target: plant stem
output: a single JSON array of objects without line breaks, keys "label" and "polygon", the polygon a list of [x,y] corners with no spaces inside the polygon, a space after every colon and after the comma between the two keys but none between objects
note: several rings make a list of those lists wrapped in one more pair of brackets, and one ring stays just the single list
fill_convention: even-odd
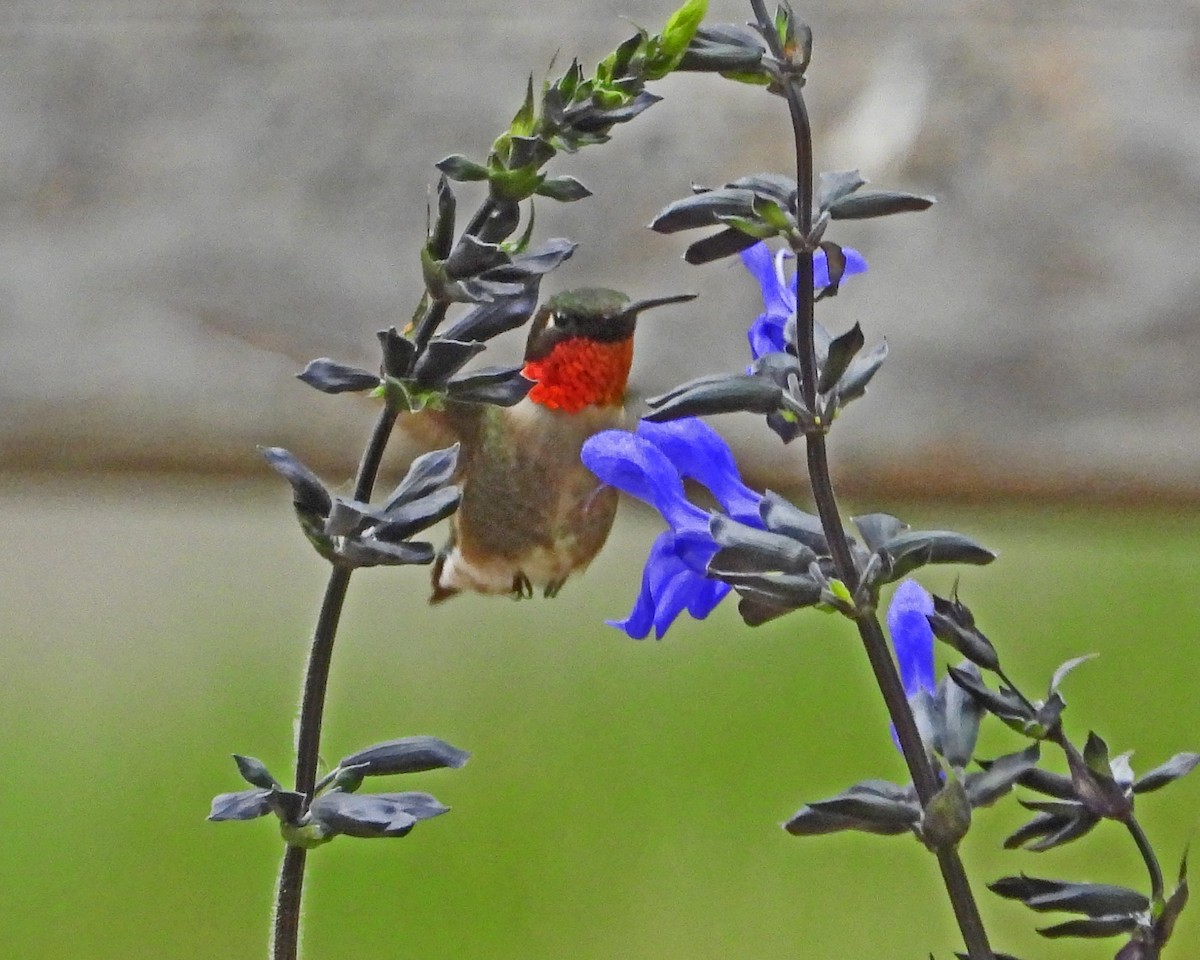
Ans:
[{"label": "plant stem", "polygon": [[[797,262],[797,352],[801,370],[800,387],[806,409],[818,416],[812,250],[806,246],[813,227],[813,164],[811,127],[801,89],[802,77],[786,74],[787,59],[763,0],[751,0],[752,9],[773,57],[786,68],[780,86],[788,104],[794,135],[797,172],[797,216],[800,238],[793,244]],[[854,618],[869,662],[895,728],[913,784],[924,807],[941,788],[922,741],[879,621],[872,610]],[[818,422],[817,428],[806,433],[806,452],[810,484],[837,574],[853,595],[860,582],[846,537],[829,470],[825,433],[828,424]],[[972,960],[995,960],[965,870],[955,848],[937,850],[940,869],[964,943]]]},{"label": "plant stem", "polygon": [[1147,868],[1151,885],[1151,902],[1156,905],[1162,903],[1165,891],[1162,871],[1158,859],[1148,838],[1136,817],[1131,814],[1125,823],[1138,849]]},{"label": "plant stem", "polygon": [[[295,790],[311,800],[316,780],[323,716],[334,644],[352,571],[349,567],[335,565],[331,570],[313,637],[305,676],[296,746]],[[298,953],[300,919],[306,852],[303,848],[289,846],[285,851],[277,886],[270,955],[275,960],[296,960]],[[370,500],[385,448],[397,418],[397,412],[385,406],[378,418],[359,465],[355,483],[355,500]]]}]

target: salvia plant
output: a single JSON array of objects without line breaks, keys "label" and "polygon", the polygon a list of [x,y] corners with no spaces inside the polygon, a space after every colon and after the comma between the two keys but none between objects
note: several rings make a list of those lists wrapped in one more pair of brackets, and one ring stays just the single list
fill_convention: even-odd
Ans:
[{"label": "salvia plant", "polygon": [[[587,341],[571,375],[596,379],[631,333],[638,310],[689,296],[632,304],[614,291],[577,291],[538,310],[542,278],[573,255],[568,239],[534,240],[533,199],[578,202],[590,193],[575,177],[546,170],[551,162],[609,141],[617,126],[636,120],[658,100],[652,84],[673,71],[714,73],[777,97],[790,118],[796,169],[748,174],[668,203],[650,226],[657,232],[704,231],[684,255],[694,265],[740,256],[765,303],[731,369],[702,375],[647,401],[649,410],[634,430],[590,428],[569,453],[588,479],[589,500],[621,490],[655,507],[668,526],[651,546],[634,608],[614,625],[633,638],[662,637],[683,612],[701,619],[734,592],[742,620],[752,628],[808,607],[842,615],[856,630],[887,709],[909,781],[863,780],[822,799],[809,799],[783,824],[787,834],[804,838],[846,831],[915,838],[935,857],[969,960],[1007,960],[986,931],[958,848],[977,812],[1021,787],[1030,817],[1004,844],[1042,852],[1081,839],[1104,820],[1116,821],[1145,864],[1145,879],[1124,886],[1022,874],[995,879],[987,888],[1034,911],[1069,915],[1038,930],[1045,937],[1120,938],[1115,960],[1154,960],[1162,955],[1188,897],[1186,857],[1167,875],[1138,814],[1137,800],[1192,771],[1200,754],[1181,753],[1138,775],[1095,731],[1077,743],[1064,726],[1064,681],[1087,657],[1070,660],[1032,693],[1018,684],[960,596],[934,597],[910,577],[928,564],[988,564],[996,555],[966,535],[944,530],[916,530],[884,512],[844,519],[831,481],[826,439],[845,405],[860,398],[888,355],[884,340],[869,348],[861,327],[829,332],[814,320],[814,307],[868,267],[863,256],[827,237],[836,221],[923,211],[933,200],[901,191],[869,189],[857,171],[814,174],[810,124],[803,95],[812,49],[812,34],[785,2],[773,14],[753,0],[749,24],[704,23],[705,0],[687,0],[656,34],[640,28],[588,73],[574,60],[560,76],[528,86],[517,113],[480,160],[457,155],[442,159],[419,260],[422,291],[410,324],[380,332],[380,367],[372,372],[324,358],[311,362],[299,377],[324,393],[360,392],[376,397],[380,408],[349,495],[336,495],[291,452],[271,447],[263,456],[290,485],[301,529],[331,570],[305,671],[292,786],[286,787],[256,758],[234,756],[247,788],[215,797],[210,819],[278,818],[284,844],[271,945],[274,960],[296,958],[307,853],[337,837],[400,837],[448,809],[426,792],[364,790],[367,780],[465,765],[468,753],[432,736],[402,736],[358,749],[318,777],[323,708],[335,637],[352,573],[361,566],[446,564],[448,555],[417,537],[449,517],[464,564],[468,544],[488,540],[454,515],[470,492],[468,465],[490,457],[513,469],[504,431],[485,429],[544,385],[558,343]],[[756,414],[785,443],[803,440],[812,510],[746,485],[719,433],[697,417],[735,412]],[[442,417],[461,441],[418,457],[396,489],[379,501],[374,490],[382,455],[400,417]],[[525,365],[487,367],[476,360],[491,339],[534,321]],[[986,759],[975,754],[984,721],[1010,727],[1020,742],[1014,751]],[[475,588],[528,596],[536,584],[553,596],[562,580],[517,570],[511,582]],[[470,217],[459,217],[457,184],[477,182],[484,196]],[[936,679],[934,649],[939,640],[962,661]],[[545,402],[560,419],[580,414],[567,392]],[[716,509],[698,506],[685,492],[685,479],[707,487]],[[602,544],[612,517],[610,509],[592,538]],[[883,620],[880,596],[895,584]],[[434,599],[447,592],[434,572]],[[499,509],[495,523],[520,523]]]}]

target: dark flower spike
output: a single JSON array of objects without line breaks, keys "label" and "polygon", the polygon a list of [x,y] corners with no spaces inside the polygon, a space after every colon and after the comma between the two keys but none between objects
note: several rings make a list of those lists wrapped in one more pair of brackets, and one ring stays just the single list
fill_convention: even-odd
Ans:
[{"label": "dark flower spike", "polygon": [[361,392],[373,389],[379,385],[379,375],[360,368],[346,365],[327,358],[319,358],[310,362],[301,373],[297,374],[297,378],[316,389],[328,394],[337,394],[347,392]]},{"label": "dark flower spike", "polygon": [[964,535],[949,531],[905,531],[885,542],[879,549],[891,562],[891,570],[888,581],[897,580],[919,567],[929,564],[960,563],[985,565],[993,561],[997,555]]}]

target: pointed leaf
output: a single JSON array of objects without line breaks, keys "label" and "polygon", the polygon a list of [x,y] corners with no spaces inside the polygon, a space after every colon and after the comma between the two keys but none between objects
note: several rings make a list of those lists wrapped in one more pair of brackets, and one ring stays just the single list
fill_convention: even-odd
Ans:
[{"label": "pointed leaf", "polygon": [[818,206],[821,211],[828,209],[830,205],[852,194],[865,185],[867,181],[863,179],[858,170],[835,172],[823,172],[819,173]]},{"label": "pointed leaf", "polygon": [[455,444],[450,447],[429,452],[416,458],[409,467],[403,479],[384,503],[382,512],[385,516],[402,503],[423,497],[450,483],[457,468],[459,445]]},{"label": "pointed leaf", "polygon": [[249,789],[230,793],[223,793],[213,798],[208,819],[214,821],[248,820],[257,818],[271,812],[270,796],[272,791],[264,789]]},{"label": "pointed leaf", "polygon": [[660,422],[687,417],[733,412],[769,413],[779,409],[782,404],[782,389],[764,378],[746,375],[723,374],[693,380],[668,393],[646,400],[652,411],[643,418],[655,422]]},{"label": "pointed leaf", "polygon": [[292,487],[294,504],[297,511],[316,517],[326,517],[332,508],[332,500],[328,492],[316,475],[284,448],[260,448],[261,453],[271,466],[287,480]]},{"label": "pointed leaf", "polygon": [[1035,767],[1040,755],[1039,745],[1035,743],[1025,750],[1000,757],[991,763],[985,771],[967,775],[964,785],[972,805],[976,807],[989,805],[1009,792],[1018,781]]},{"label": "pointed leaf", "polygon": [[835,220],[864,219],[891,215],[900,213],[923,211],[933,205],[934,199],[905,193],[885,191],[868,191],[843,197],[831,203],[827,208],[831,218]]},{"label": "pointed leaf", "polygon": [[1146,773],[1135,782],[1132,789],[1134,793],[1147,793],[1158,789],[1191,772],[1200,762],[1200,753],[1185,752],[1177,754],[1163,764]]},{"label": "pointed leaf", "polygon": [[243,779],[253,785],[262,789],[270,790],[280,788],[280,785],[261,761],[256,758],[243,756],[234,754],[233,758]]},{"label": "pointed leaf", "polygon": [[328,394],[337,394],[345,392],[362,392],[376,388],[379,384],[379,376],[363,369],[339,363],[327,358],[319,358],[310,362],[301,373],[297,374],[297,378],[316,389]]},{"label": "pointed leaf", "polygon": [[438,738],[430,736],[411,736],[378,743],[353,753],[343,758],[338,765],[342,770],[352,770],[361,777],[411,773],[443,768],[461,768],[467,761],[470,755],[467,751],[461,750]]},{"label": "pointed leaf", "polygon": [[1037,932],[1042,936],[1053,939],[1066,937],[1089,938],[1102,938],[1131,933],[1139,927],[1139,917],[1131,914],[1117,914],[1091,918],[1075,919],[1047,927],[1038,928]]},{"label": "pointed leaf", "polygon": [[831,342],[826,360],[821,370],[818,382],[818,391],[824,393],[829,391],[843,375],[853,359],[865,344],[865,338],[857,321],[851,329]]}]

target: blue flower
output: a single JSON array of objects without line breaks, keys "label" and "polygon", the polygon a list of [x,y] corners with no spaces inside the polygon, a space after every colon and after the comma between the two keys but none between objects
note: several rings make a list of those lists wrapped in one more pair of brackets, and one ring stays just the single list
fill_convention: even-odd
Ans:
[{"label": "blue flower", "polygon": [[653,628],[659,640],[684,609],[695,619],[704,619],[730,591],[729,585],[706,577],[706,567],[718,549],[709,531],[710,514],[687,500],[682,480],[687,477],[704,485],[732,518],[757,528],[764,528],[759,512],[761,496],[744,485],[729,447],[711,427],[694,417],[659,424],[641,420],[636,432],[604,431],[588,439],[582,450],[582,461],[600,479],[658,509],[671,528],[656,539],[646,560],[640,592],[627,619],[608,622],[636,640],[645,638]]},{"label": "blue flower", "polygon": [[935,692],[934,665],[934,634],[926,617],[934,613],[933,597],[915,580],[905,579],[895,590],[887,611],[887,623],[905,691],[910,700],[921,690]]},{"label": "blue flower", "polygon": [[[793,258],[793,254],[785,249],[773,255],[765,242],[760,242],[740,253],[742,261],[758,282],[762,291],[765,310],[751,325],[748,335],[753,359],[757,359],[767,353],[783,351],[786,347],[786,326],[796,310],[796,276],[792,274],[790,281],[785,275],[785,260]],[[814,290],[830,286],[826,253],[818,249],[813,255]],[[867,268],[866,261],[858,251],[848,247],[842,249],[847,259],[843,278],[865,272]]]},{"label": "blue flower", "polygon": [[[934,674],[934,634],[926,617],[934,612],[933,597],[915,580],[905,579],[896,589],[887,610],[887,623],[902,683],[923,740],[930,745],[935,737],[931,725],[932,699],[937,695]],[[899,750],[900,744],[893,724],[891,737]]]}]

